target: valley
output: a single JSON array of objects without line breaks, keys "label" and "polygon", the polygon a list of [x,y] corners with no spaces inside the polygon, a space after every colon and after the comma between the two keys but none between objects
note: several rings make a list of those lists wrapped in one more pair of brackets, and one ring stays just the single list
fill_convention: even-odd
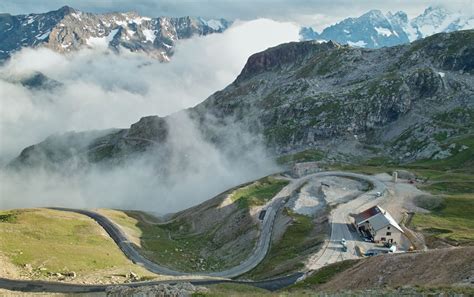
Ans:
[{"label": "valley", "polygon": [[[20,214],[40,212],[52,213],[63,218],[75,217],[83,219],[96,213],[103,217],[97,221],[103,226],[104,219],[117,228],[116,233],[121,233],[125,238],[118,239],[111,236],[115,242],[122,241],[134,250],[153,261],[135,259],[128,267],[138,277],[156,282],[164,278],[169,280],[171,275],[198,285],[225,282],[217,291],[231,289],[221,277],[243,275],[233,280],[238,286],[248,285],[248,279],[265,279],[254,284],[268,289],[274,286],[266,280],[300,271],[305,280],[287,291],[306,290],[315,284],[326,290],[332,290],[330,284],[337,281],[337,277],[363,258],[363,251],[373,248],[361,239],[359,234],[352,229],[351,215],[374,205],[381,205],[390,211],[398,221],[403,223],[407,214],[415,214],[404,228],[413,228],[409,233],[425,238],[420,256],[427,247],[436,247],[446,251],[453,250],[452,245],[471,245],[472,239],[457,235],[461,230],[452,230],[448,239],[423,228],[424,224],[432,225],[430,219],[451,211],[448,207],[458,207],[447,198],[442,205],[434,199],[440,195],[433,191],[433,196],[416,188],[410,181],[415,177],[420,189],[431,189],[430,184],[437,184],[434,170],[429,170],[434,181],[428,181],[418,174],[424,170],[413,170],[416,174],[398,169],[400,178],[394,183],[389,166],[353,165],[352,170],[366,173],[362,174],[338,171],[323,171],[296,178],[290,177],[291,171],[279,176],[269,177],[231,189],[206,202],[163,219],[143,212],[100,209],[74,214],[75,210],[15,210],[3,213],[1,226],[15,223]],[[233,207],[233,211],[244,211],[254,223],[249,232],[256,232],[257,241],[267,240],[260,221],[262,209],[267,209],[265,216],[275,216],[268,240],[269,245],[263,244],[263,257],[252,259],[252,266],[238,264],[233,256],[251,259],[248,253],[255,249],[253,241],[249,241],[240,221],[229,220],[229,207]],[[224,246],[230,252],[225,256],[226,264],[216,267],[211,257],[216,257],[215,251],[218,246],[208,246],[219,238],[219,230],[205,231],[207,226],[218,226],[228,231],[237,228],[238,238],[228,239]],[[20,270],[25,266],[41,273],[20,276],[4,275],[9,278],[30,279],[57,279],[48,272],[56,269],[66,275],[65,271],[46,264],[21,265],[15,252],[6,253],[3,245],[2,254],[16,255],[10,262]],[[303,190],[307,191],[314,186],[317,192],[308,192],[310,199],[319,199],[318,195],[323,195],[322,205],[305,214],[298,214],[297,200],[309,198]],[[79,286],[59,287],[52,284],[48,289],[57,292],[85,292],[89,290],[104,290],[107,286],[97,286],[89,288]],[[334,267],[334,263],[351,263],[319,281],[313,281],[328,267]],[[106,277],[120,283],[128,279],[120,277],[119,269],[105,271]],[[60,280],[72,284],[85,283],[79,275],[82,271],[92,273],[77,266],[77,277]],[[460,201],[467,214],[472,210],[469,195],[460,193],[466,200]],[[240,199],[257,200],[267,196],[265,203],[243,204]],[[163,271],[145,272],[144,268],[153,271],[154,263],[165,266]],[[212,225],[206,224],[206,217],[212,220],[222,220],[223,224]],[[247,252],[237,249],[245,240],[253,244],[246,246]],[[438,223],[441,228],[449,228],[450,223],[441,219]],[[401,255],[374,256],[374,260],[385,256],[390,262],[394,256],[398,259]],[[343,237],[347,243],[347,251],[342,250],[340,243]],[[51,239],[41,238],[37,242],[54,242],[60,238]],[[199,243],[198,238],[203,238],[203,234],[208,234],[206,242]],[[465,217],[467,229],[473,220]],[[64,259],[62,261],[71,267],[74,263]],[[98,278],[93,283],[100,284],[104,278]],[[468,248],[459,252],[470,253],[472,249]],[[129,259],[134,252],[124,252]],[[292,181],[288,185],[282,184],[284,180]],[[325,184],[331,187],[321,192]],[[106,228],[108,235],[115,233]],[[342,169],[348,165],[337,165]],[[208,281],[202,280],[208,274]],[[50,257],[48,253],[44,253],[44,257]],[[247,270],[237,270],[239,266]],[[467,191],[463,187],[458,191]]]},{"label": "valley", "polygon": [[[164,9],[169,16],[147,17],[137,12],[93,10],[88,12],[66,6],[46,13],[0,13],[0,133],[0,165],[0,216],[0,295],[173,296],[323,296],[474,295],[474,41],[473,16],[440,7],[430,7],[411,20],[403,10],[393,13],[376,9],[325,27],[320,33],[292,22],[230,18],[186,16]],[[255,41],[276,28],[281,37],[266,40],[271,47]],[[245,65],[238,62],[240,56],[247,58]],[[173,106],[185,106],[174,113]]]}]

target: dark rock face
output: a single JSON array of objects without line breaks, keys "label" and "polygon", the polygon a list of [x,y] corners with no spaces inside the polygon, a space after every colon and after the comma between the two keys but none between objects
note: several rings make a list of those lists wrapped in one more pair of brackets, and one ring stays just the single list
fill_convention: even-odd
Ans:
[{"label": "dark rock face", "polygon": [[99,14],[85,13],[66,6],[58,10],[42,14],[34,14],[13,16],[8,14],[0,14],[0,60],[6,59],[14,52],[24,47],[33,47],[44,46],[61,53],[73,51],[83,47],[94,47],[98,44],[118,50],[122,47],[132,51],[138,51],[145,52],[161,61],[168,61],[173,53],[173,49],[176,41],[182,39],[222,32],[228,28],[230,23],[224,19],[214,20],[205,20],[201,18],[187,17],[174,18],[168,17],[150,18],[142,17],[135,13],[115,13]]},{"label": "dark rock face", "polygon": [[29,76],[19,81],[22,85],[31,89],[53,89],[57,87],[61,86],[61,83],[48,77],[45,75],[39,72],[35,72]]},{"label": "dark rock face", "polygon": [[340,45],[331,41],[329,42],[320,44],[316,42],[309,42],[301,43],[295,42],[271,48],[266,51],[252,55],[249,59],[241,73],[238,77],[237,81],[245,80],[255,75],[263,72],[270,71],[280,66],[291,63],[292,64],[300,64],[311,55],[315,54],[317,52],[322,52],[341,47]]},{"label": "dark rock face", "polygon": [[[277,155],[312,148],[323,149],[336,159],[342,155],[368,156],[372,153],[365,148],[405,161],[450,155],[444,148],[439,134],[454,136],[472,132],[474,128],[474,78],[469,73],[472,69],[474,42],[465,42],[474,38],[474,30],[438,34],[412,44],[375,50],[354,48],[333,43],[304,42],[284,44],[251,56],[242,72],[234,83],[213,95],[197,106],[185,111],[203,134],[207,140],[215,144],[230,142],[232,137],[238,137],[229,122],[235,123],[254,134],[263,136],[267,147]],[[89,152],[106,150],[106,156],[124,156],[145,151],[154,146],[163,146],[167,139],[171,123],[170,118],[144,117],[129,129],[112,132],[92,141],[88,148]],[[19,160],[35,152],[30,150],[25,150]],[[90,157],[92,161],[101,162],[102,158]],[[40,147],[47,146],[47,142],[36,145]],[[216,129],[217,125],[229,129]]]}]

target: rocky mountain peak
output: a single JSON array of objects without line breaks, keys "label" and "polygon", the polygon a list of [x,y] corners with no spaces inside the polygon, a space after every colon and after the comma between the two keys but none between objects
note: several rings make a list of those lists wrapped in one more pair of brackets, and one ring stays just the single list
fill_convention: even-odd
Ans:
[{"label": "rocky mountain peak", "polygon": [[403,24],[407,24],[408,22],[408,17],[406,13],[402,11],[399,11],[393,14],[390,12],[387,13],[387,18],[393,23]]},{"label": "rocky mountain peak", "polygon": [[301,28],[300,35],[303,40],[334,40],[342,44],[347,44],[352,46],[374,48],[403,44],[441,32],[451,32],[459,30],[474,28],[474,17],[455,11],[450,11],[442,6],[434,6],[426,8],[423,13],[409,21],[407,14],[403,11],[399,11],[394,14],[390,12],[385,15],[379,10],[372,10],[356,18],[348,18],[326,28],[320,33],[315,32],[312,28]]},{"label": "rocky mountain peak", "polygon": [[67,15],[73,13],[75,13],[77,10],[69,6],[66,5],[60,8],[55,12],[60,13],[63,15]]},{"label": "rocky mountain peak", "polygon": [[160,17],[156,18],[144,17],[135,12],[96,14],[84,12],[65,6],[57,10],[41,14],[18,15],[14,16],[7,14],[0,16],[0,60],[6,59],[13,53],[24,47],[37,47],[44,46],[61,53],[74,51],[84,47],[110,48],[118,52],[124,48],[134,52],[144,52],[162,61],[168,61],[173,53],[174,46],[177,40],[223,32],[232,24],[224,19],[214,20],[206,20],[202,18],[189,17]]},{"label": "rocky mountain peak", "polygon": [[373,9],[375,10],[371,10],[364,14],[359,18],[364,19],[368,19],[372,21],[384,21],[385,19],[385,17],[383,13],[379,10]]}]

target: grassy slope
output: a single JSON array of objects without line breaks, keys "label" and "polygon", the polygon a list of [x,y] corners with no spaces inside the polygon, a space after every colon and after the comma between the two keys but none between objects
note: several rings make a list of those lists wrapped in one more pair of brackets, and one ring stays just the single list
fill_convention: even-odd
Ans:
[{"label": "grassy slope", "polygon": [[165,266],[184,271],[198,271],[204,269],[209,269],[218,270],[225,266],[225,263],[221,263],[213,258],[203,259],[202,263],[199,262],[201,250],[211,248],[212,241],[205,238],[202,234],[196,235],[184,234],[186,226],[185,224],[176,223],[160,225],[149,224],[141,219],[140,213],[131,211],[105,210],[100,211],[109,217],[120,226],[125,228],[128,235],[132,237],[134,242],[139,242],[142,247],[138,247],[145,256],[150,259]]},{"label": "grassy slope", "polygon": [[327,282],[336,275],[355,265],[359,260],[347,260],[331,264],[320,269],[310,276],[305,279],[305,280],[298,283],[286,289],[290,292],[292,292],[303,289],[310,289]]},{"label": "grassy slope", "polygon": [[474,137],[468,135],[467,137],[457,138],[450,142],[455,143],[458,148],[464,145],[467,149],[462,150],[450,157],[442,160],[436,160],[422,161],[407,165],[420,176],[425,179],[426,183],[420,186],[421,189],[443,198],[443,203],[429,214],[415,214],[412,222],[413,226],[423,231],[425,235],[434,238],[443,239],[455,244],[466,244],[470,245],[474,244],[474,214]]},{"label": "grassy slope", "polygon": [[[237,257],[232,261],[224,261],[221,259],[213,256],[207,257],[202,256],[202,250],[211,251],[220,247],[213,241],[214,233],[220,225],[210,226],[209,231],[203,234],[194,234],[190,231],[190,227],[186,221],[175,221],[169,224],[151,224],[143,219],[144,213],[130,211],[100,210],[104,215],[109,217],[122,227],[131,238],[134,243],[138,245],[144,255],[153,261],[172,268],[183,271],[216,271],[237,265],[241,261],[245,259],[251,251],[249,249],[247,254],[243,253]],[[238,204],[240,208],[244,209],[263,204],[279,192],[282,188],[288,184],[288,181],[278,179],[271,177],[266,177],[251,184],[235,190],[230,195],[233,202]],[[150,217],[147,221],[154,220]]]},{"label": "grassy slope", "polygon": [[285,215],[292,217],[292,222],[278,242],[273,243],[265,259],[254,269],[243,276],[244,278],[259,279],[263,279],[280,275],[284,275],[301,269],[304,265],[305,256],[317,250],[324,240],[325,234],[323,230],[319,230],[324,226],[316,226],[311,217],[292,212],[288,209],[284,209]]},{"label": "grassy slope", "polygon": [[21,267],[30,264],[33,269],[32,277],[37,278],[45,277],[50,272],[66,272],[75,271],[79,276],[113,269],[115,273],[121,273],[125,274],[132,270],[142,275],[152,275],[129,261],[118,248],[115,244],[93,220],[79,214],[43,209],[31,209],[29,210],[22,210],[0,211],[0,252],[8,257],[12,263]]},{"label": "grassy slope", "polygon": [[[465,280],[470,270],[472,259],[472,248],[435,250],[427,253],[421,253],[386,255],[354,260],[347,260],[331,264],[316,271],[301,282],[273,293],[242,285],[228,284],[209,287],[210,292],[205,294],[197,294],[193,296],[327,296],[406,296],[445,295],[452,296],[456,295],[471,296],[474,291],[473,286],[451,286],[450,284]],[[433,265],[439,265],[443,265],[443,269],[439,270],[433,269]]]},{"label": "grassy slope", "polygon": [[231,194],[232,201],[237,202],[240,208],[247,208],[262,205],[269,201],[272,198],[288,184],[289,182],[285,180],[282,180],[271,177],[266,177],[242,188],[238,189]]},{"label": "grassy slope", "polygon": [[278,164],[284,165],[293,163],[298,162],[305,162],[318,161],[322,160],[325,156],[326,154],[323,152],[319,150],[313,149],[309,149],[293,154],[286,155],[280,157],[276,160]]},{"label": "grassy slope", "polygon": [[443,203],[440,207],[433,210],[428,214],[415,214],[412,220],[412,225],[421,230],[428,236],[446,240],[455,244],[474,244],[474,220],[473,216],[474,212],[474,196],[457,194],[458,195],[443,195]]}]

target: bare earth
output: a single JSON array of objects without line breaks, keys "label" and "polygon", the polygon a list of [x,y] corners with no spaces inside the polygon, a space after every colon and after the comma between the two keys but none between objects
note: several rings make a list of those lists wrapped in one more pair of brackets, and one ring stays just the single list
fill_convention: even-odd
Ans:
[{"label": "bare earth", "polygon": [[456,285],[469,286],[473,286],[474,280],[474,247],[465,247],[461,248],[455,248],[432,250],[425,252],[397,254],[389,254],[371,257],[361,261],[354,266],[337,275],[327,283],[321,286],[320,289],[329,291],[338,290],[352,290],[388,287],[395,288],[401,286],[416,286],[435,287]]},{"label": "bare earth", "polygon": [[4,278],[15,279],[22,279],[21,274],[21,272],[16,265],[12,264],[8,258],[0,253],[0,277]]}]

